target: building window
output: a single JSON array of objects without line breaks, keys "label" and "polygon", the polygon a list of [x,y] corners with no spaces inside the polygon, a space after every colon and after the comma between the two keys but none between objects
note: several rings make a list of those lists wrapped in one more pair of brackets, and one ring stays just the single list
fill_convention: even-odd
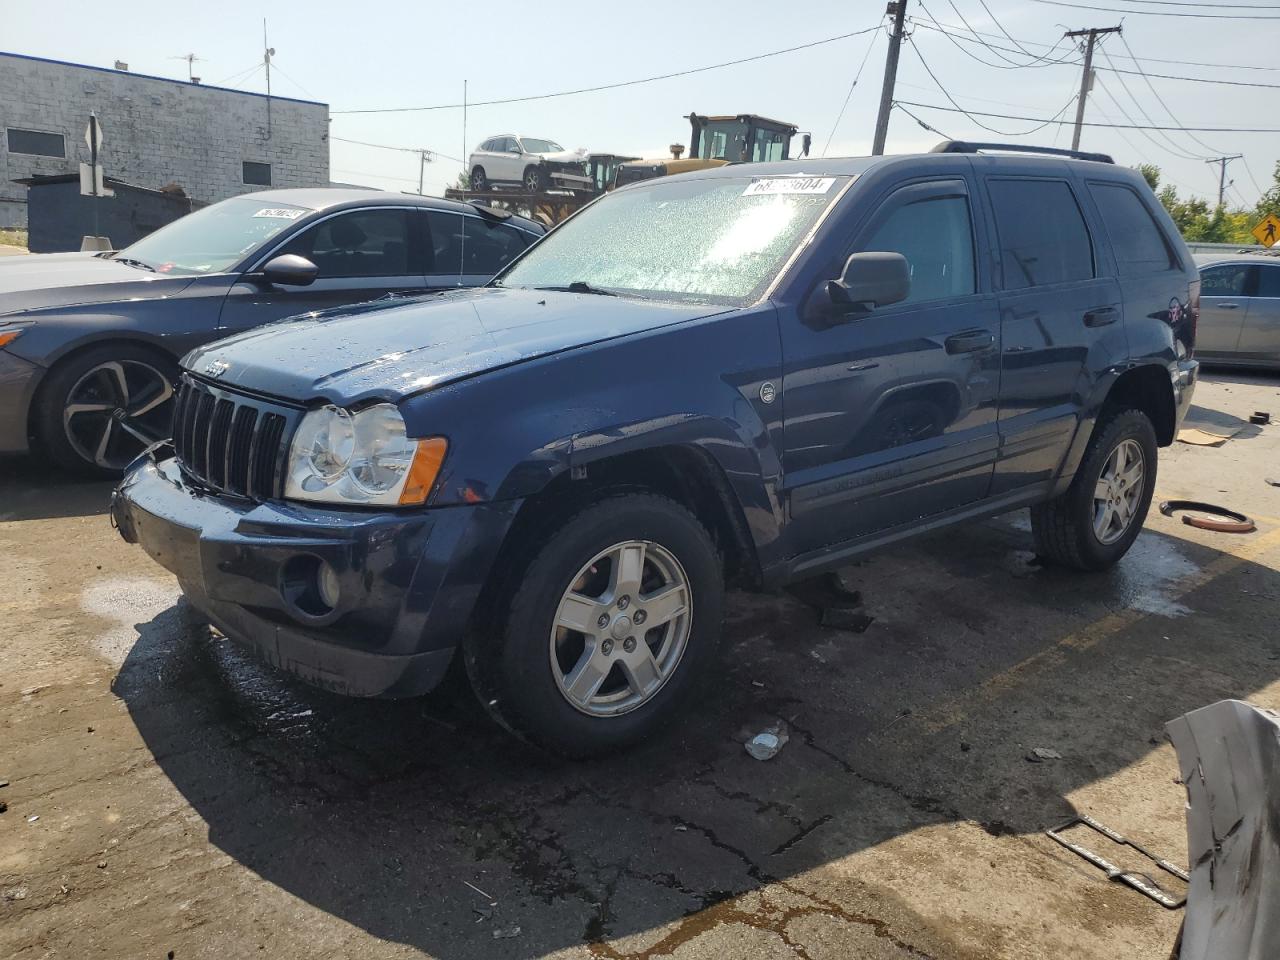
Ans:
[{"label": "building window", "polygon": [[243,161],[243,182],[246,184],[268,186],[272,185],[271,174],[271,165],[267,163],[248,161]]},{"label": "building window", "polygon": [[8,148],[11,153],[60,158],[65,158],[65,142],[64,135],[10,128],[7,131]]}]

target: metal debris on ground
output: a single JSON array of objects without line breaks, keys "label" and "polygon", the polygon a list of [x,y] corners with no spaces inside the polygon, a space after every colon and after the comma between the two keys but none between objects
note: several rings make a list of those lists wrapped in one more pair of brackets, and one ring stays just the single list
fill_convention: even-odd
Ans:
[{"label": "metal debris on ground", "polygon": [[1275,882],[1280,861],[1280,713],[1235,700],[1225,700],[1191,712],[1167,723],[1166,730],[1175,750],[1187,797],[1186,811],[1189,860],[1192,868],[1180,957],[1184,960],[1215,960],[1238,957],[1253,960],[1276,957],[1280,948],[1280,883]]},{"label": "metal debris on ground", "polygon": [[517,925],[512,927],[494,929],[491,933],[493,939],[511,939],[519,936],[521,932],[521,927]]},{"label": "metal debris on ground", "polygon": [[1256,525],[1252,519],[1245,515],[1214,504],[1189,500],[1168,500],[1160,503],[1159,510],[1163,516],[1172,517],[1175,512],[1188,511],[1226,518],[1225,520],[1216,520],[1201,516],[1183,515],[1181,519],[1184,524],[1205,530],[1228,533],[1248,533],[1256,531]]},{"label": "metal debris on ground", "polygon": [[780,721],[758,733],[745,743],[745,750],[755,759],[764,761],[771,759],[779,753],[782,748],[789,740],[789,736],[786,724]]},{"label": "metal debris on ground", "polygon": [[824,575],[800,582],[789,587],[788,592],[805,604],[818,611],[820,624],[825,627],[850,632],[863,633],[875,619],[865,613],[860,592],[848,589],[836,573],[831,572]]},{"label": "metal debris on ground", "polygon": [[28,892],[28,887],[15,887],[3,890],[2,899],[6,901],[18,901],[26,899]]},{"label": "metal debris on ground", "polygon": [[485,892],[475,885],[468,881],[463,880],[464,884],[487,900],[493,901],[495,898]]},{"label": "metal debris on ground", "polygon": [[1249,418],[1249,423],[1257,425],[1266,425],[1270,424],[1271,420],[1269,412],[1265,411],[1255,411]]},{"label": "metal debris on ground", "polygon": [[1187,872],[1165,859],[1153,854],[1137,843],[1130,840],[1089,816],[1083,814],[1047,831],[1047,835],[1067,849],[1105,871],[1108,879],[1127,885],[1169,909],[1176,909],[1186,903],[1186,895],[1176,896],[1163,889],[1150,875],[1134,871],[1125,871],[1099,854],[1062,836],[1065,831],[1073,827],[1082,826],[1095,831],[1118,845],[1129,847],[1153,863],[1163,871],[1186,882],[1190,881]]},{"label": "metal debris on ground", "polygon": [[1063,759],[1062,755],[1058,752],[1051,749],[1039,747],[1035,747],[1026,757],[1028,761],[1038,763],[1047,760],[1058,760]]},{"label": "metal debris on ground", "polygon": [[1280,478],[1266,478],[1265,481],[1268,484],[1275,487],[1280,487]]}]

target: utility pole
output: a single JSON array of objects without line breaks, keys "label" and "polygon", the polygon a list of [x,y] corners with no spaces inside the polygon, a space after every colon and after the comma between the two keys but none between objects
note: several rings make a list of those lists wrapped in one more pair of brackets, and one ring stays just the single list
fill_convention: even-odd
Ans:
[{"label": "utility pole", "polygon": [[418,191],[419,196],[423,195],[424,189],[424,179],[425,167],[427,163],[432,161],[433,157],[430,151],[423,149],[419,149],[420,159],[420,167]]},{"label": "utility pole", "polygon": [[1218,200],[1218,207],[1223,207],[1225,200],[1225,189],[1234,183],[1234,181],[1227,181],[1225,176],[1227,163],[1235,159],[1241,159],[1243,155],[1230,155],[1215,159],[1209,159],[1204,161],[1209,164],[1220,164]]},{"label": "utility pole", "polygon": [[267,134],[266,139],[270,140],[272,136],[271,86],[271,62],[276,50],[268,46],[267,21],[264,16],[263,25],[264,61],[266,82],[267,112]]},{"label": "utility pole", "polygon": [[901,45],[904,33],[904,24],[907,0],[893,0],[887,5],[886,14],[894,16],[894,25],[887,54],[884,78],[872,149],[872,155],[883,155],[889,119],[893,104],[893,97]]},{"label": "utility pole", "polygon": [[1086,102],[1088,93],[1092,85],[1093,76],[1092,63],[1093,52],[1097,38],[1103,35],[1122,32],[1121,26],[1107,28],[1092,28],[1068,32],[1064,35],[1069,38],[1086,37],[1085,54],[1080,91],[1077,100],[1077,106],[1071,150],[1078,150],[1080,142]]}]

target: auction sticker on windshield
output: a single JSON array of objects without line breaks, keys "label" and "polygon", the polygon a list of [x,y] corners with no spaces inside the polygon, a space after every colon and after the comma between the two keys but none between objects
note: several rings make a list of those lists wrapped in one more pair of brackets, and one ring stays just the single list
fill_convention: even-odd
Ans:
[{"label": "auction sticker on windshield", "polygon": [[743,196],[775,195],[786,194],[820,194],[828,192],[835,181],[835,177],[779,177],[754,180],[743,192]]},{"label": "auction sticker on windshield", "polygon": [[262,208],[253,215],[254,218],[272,218],[294,220],[304,215],[307,211],[300,208]]}]

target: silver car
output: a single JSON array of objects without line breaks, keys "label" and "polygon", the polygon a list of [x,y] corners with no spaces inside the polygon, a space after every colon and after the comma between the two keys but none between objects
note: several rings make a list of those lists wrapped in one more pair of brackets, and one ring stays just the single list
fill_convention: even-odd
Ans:
[{"label": "silver car", "polygon": [[1280,258],[1243,253],[1232,256],[1200,255],[1195,257],[1201,276],[1200,315],[1197,329],[1196,356],[1204,362],[1280,369]]},{"label": "silver car", "polygon": [[587,188],[590,184],[585,168],[585,154],[581,151],[568,151],[554,141],[538,138],[506,134],[488,138],[470,156],[468,164],[471,189],[477,191],[489,190],[492,185],[518,186],[531,193],[541,192],[551,186]]}]

